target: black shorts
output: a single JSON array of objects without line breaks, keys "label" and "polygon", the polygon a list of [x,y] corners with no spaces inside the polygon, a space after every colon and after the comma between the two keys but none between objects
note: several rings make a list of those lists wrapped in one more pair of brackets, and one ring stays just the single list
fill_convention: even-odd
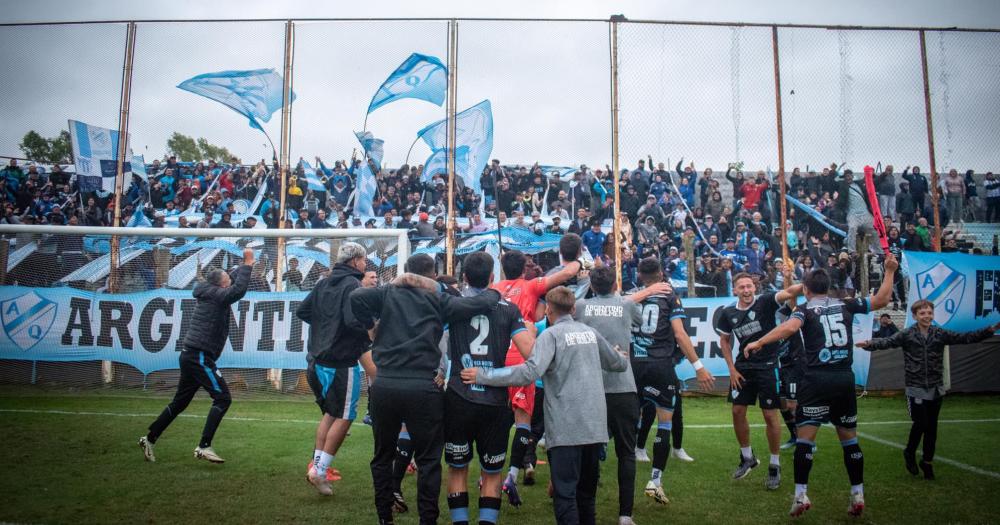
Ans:
[{"label": "black shorts", "polygon": [[678,379],[672,360],[665,361],[637,361],[632,364],[632,369],[638,392],[642,400],[652,401],[658,409],[663,409],[673,412],[677,397]]},{"label": "black shorts", "polygon": [[307,369],[307,381],[323,414],[346,420],[355,420],[357,413],[357,406],[361,391],[361,378],[359,365],[347,368],[333,368],[320,365],[311,362]]},{"label": "black shorts", "polygon": [[752,406],[756,404],[759,399],[761,409],[780,409],[779,390],[780,379],[778,367],[767,369],[748,369],[739,371],[744,378],[741,388],[731,390],[729,394],[729,401],[735,405]]},{"label": "black shorts", "polygon": [[855,392],[854,373],[850,370],[812,370],[806,370],[798,385],[798,406],[796,412],[797,426],[819,426],[824,423],[831,423],[835,426],[850,429],[857,428],[857,400]]},{"label": "black shorts", "polygon": [[779,371],[780,384],[779,395],[781,399],[793,401],[797,399],[797,392],[801,374],[795,365],[788,365],[780,368]]},{"label": "black shorts", "polygon": [[474,456],[472,450],[473,443],[479,458],[481,470],[486,473],[496,473],[502,471],[506,456],[510,428],[513,422],[513,414],[508,406],[496,406],[473,403],[464,399],[452,390],[448,390],[445,395],[444,433],[445,437],[444,454],[446,463],[452,468],[466,468]]}]

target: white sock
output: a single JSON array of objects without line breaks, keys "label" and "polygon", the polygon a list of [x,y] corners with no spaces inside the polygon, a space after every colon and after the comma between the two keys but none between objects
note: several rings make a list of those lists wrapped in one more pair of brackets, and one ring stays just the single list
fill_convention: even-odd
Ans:
[{"label": "white sock", "polygon": [[512,480],[512,481],[516,481],[518,477],[519,472],[519,468],[517,467],[512,467],[514,466],[510,467],[508,478]]},{"label": "white sock", "polygon": [[863,496],[863,482],[862,484],[852,485],[851,487],[851,491],[852,495],[857,494],[859,494]]},{"label": "white sock", "polygon": [[753,457],[752,448],[748,446],[749,447],[742,447],[740,448],[741,454],[744,459],[749,459]]},{"label": "white sock", "polygon": [[331,463],[335,456],[331,454],[325,452],[321,452],[321,457],[318,463],[317,468],[317,473],[324,476]]},{"label": "white sock", "polygon": [[314,452],[313,460],[313,464],[315,468],[318,468],[319,463],[322,455],[323,453],[322,449],[315,449]]},{"label": "white sock", "polygon": [[662,471],[658,469],[653,468],[651,472],[651,481],[658,487],[662,486]]},{"label": "white sock", "polygon": [[775,466],[780,466],[780,455],[778,454],[771,454],[770,457],[770,465]]},{"label": "white sock", "polygon": [[807,484],[795,484],[795,496],[797,497],[806,494],[807,488]]}]

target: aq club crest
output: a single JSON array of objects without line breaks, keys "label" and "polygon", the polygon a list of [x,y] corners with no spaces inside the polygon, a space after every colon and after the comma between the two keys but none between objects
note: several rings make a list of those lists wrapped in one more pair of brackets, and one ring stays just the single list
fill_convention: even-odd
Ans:
[{"label": "aq club crest", "polygon": [[942,262],[939,262],[930,268],[916,274],[917,292],[919,298],[928,300],[934,303],[934,321],[939,326],[947,323],[957,314],[963,298],[967,280],[965,275]]},{"label": "aq club crest", "polygon": [[57,303],[43,298],[32,291],[20,296],[0,302],[0,321],[3,325],[4,332],[10,340],[23,350],[29,350],[44,338],[49,331],[55,319],[57,311]]}]

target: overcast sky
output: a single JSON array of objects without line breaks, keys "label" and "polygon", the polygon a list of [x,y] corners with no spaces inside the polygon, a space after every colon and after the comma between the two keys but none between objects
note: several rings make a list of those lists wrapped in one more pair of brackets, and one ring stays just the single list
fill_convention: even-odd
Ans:
[{"label": "overcast sky", "polygon": [[[629,167],[650,153],[658,160],[685,158],[718,169],[737,159],[753,168],[777,165],[774,85],[770,30],[626,24],[620,33],[621,163]],[[459,110],[490,98],[495,117],[495,156],[507,162],[602,166],[610,160],[610,80],[608,24],[600,22],[462,22],[459,26]],[[826,1],[725,2],[710,0],[658,2],[539,1],[477,2],[322,2],[152,1],[64,2],[37,0],[30,2],[1,1],[0,20],[10,22],[85,20],[337,17],[453,17],[604,18],[621,12],[631,19],[910,26],[1000,27],[1000,11],[995,1]],[[917,32],[780,30],[786,168],[846,161],[855,166],[877,162],[927,165],[926,131]],[[264,137],[228,108],[174,87],[190,76],[223,69],[282,68],[284,26],[279,22],[199,24],[140,24],[137,34],[130,123],[133,150],[149,159],[163,155],[167,138],[173,130],[228,147],[247,162],[271,155]],[[296,31],[292,157],[349,158],[371,96],[388,74],[413,51],[446,58],[447,25],[444,21],[299,23]],[[0,27],[0,63],[8,73],[0,100],[0,155],[21,155],[16,144],[29,128],[53,137],[71,119],[116,128],[125,28],[115,25]],[[927,33],[939,168],[1000,169],[1000,33]],[[368,118],[368,129],[386,141],[386,164],[401,164],[419,128],[444,116],[444,109],[423,101],[407,100],[382,107]],[[280,111],[264,126],[276,141],[280,134]],[[430,152],[419,143],[409,160],[421,164]]]}]

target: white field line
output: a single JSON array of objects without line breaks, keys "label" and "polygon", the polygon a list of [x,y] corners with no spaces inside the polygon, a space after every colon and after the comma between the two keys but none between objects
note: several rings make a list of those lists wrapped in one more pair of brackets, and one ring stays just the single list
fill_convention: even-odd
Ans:
[{"label": "white field line", "polygon": [[[1000,473],[987,470],[937,455],[934,456],[934,461],[938,463],[942,463],[970,472],[998,479],[1000,479]],[[857,432],[858,436],[864,439],[872,441],[901,450],[906,449],[904,445],[877,437],[863,432]]]}]

